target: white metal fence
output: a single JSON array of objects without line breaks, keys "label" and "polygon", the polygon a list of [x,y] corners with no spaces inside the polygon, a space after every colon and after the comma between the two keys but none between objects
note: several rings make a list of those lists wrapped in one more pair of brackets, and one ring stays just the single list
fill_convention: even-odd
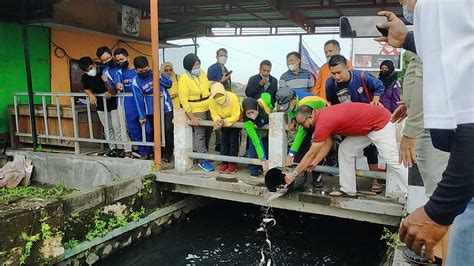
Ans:
[{"label": "white metal fence", "polygon": [[[104,117],[105,121],[102,134],[106,138],[94,138],[94,131],[92,117],[95,108],[91,105],[90,98],[86,93],[67,93],[45,92],[34,93],[35,100],[40,98],[41,100],[39,115],[35,113],[35,118],[39,116],[43,116],[44,134],[36,134],[39,139],[61,140],[74,142],[74,149],[76,154],[80,153],[79,142],[90,143],[129,145],[154,146],[154,142],[146,142],[145,125],[141,126],[141,141],[125,141],[116,139],[111,140],[108,129],[111,122],[106,114]],[[20,99],[25,98],[28,105],[28,94],[25,92],[16,92],[13,96],[13,104],[15,120],[15,128],[14,135],[20,137],[32,137],[32,132],[25,133],[19,131],[20,126],[19,123],[19,113]],[[87,115],[88,132],[89,138],[80,137],[79,127],[78,114],[76,110],[79,106],[76,100],[80,98],[85,99],[85,104]],[[65,136],[63,128],[63,119],[64,121],[63,111],[65,107],[71,107],[73,130],[73,136]],[[161,125],[162,147],[165,142],[164,125],[164,114],[163,109],[164,98],[161,97]],[[57,118],[57,132],[60,134],[50,134],[50,125],[48,117],[53,117]],[[98,101],[103,101],[104,112],[108,113],[107,106],[107,101],[103,94],[96,95]],[[122,101],[126,97],[133,97],[132,93],[121,93],[111,97],[117,97],[118,102]],[[144,97],[153,97],[151,94]],[[55,107],[54,112],[50,109]],[[65,102],[70,104],[60,104]]]}]

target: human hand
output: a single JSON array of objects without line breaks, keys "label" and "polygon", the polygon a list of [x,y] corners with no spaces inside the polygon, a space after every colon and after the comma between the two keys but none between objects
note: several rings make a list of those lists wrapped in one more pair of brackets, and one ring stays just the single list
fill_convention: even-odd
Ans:
[{"label": "human hand", "polygon": [[383,29],[388,29],[388,37],[384,37],[386,36],[375,38],[376,41],[382,42],[386,42],[393,47],[398,48],[402,48],[406,37],[408,32],[406,26],[401,19],[398,18],[393,12],[387,11],[381,11],[376,15],[383,16],[387,17],[388,22],[383,23],[377,25],[378,28]]},{"label": "human hand", "polygon": [[146,118],[142,119],[140,119],[139,122],[142,127],[146,122]]},{"label": "human hand", "polygon": [[122,91],[123,91],[123,84],[122,83],[118,83],[116,87],[117,87],[117,90]]},{"label": "human hand", "polygon": [[416,140],[415,138],[411,138],[404,135],[401,140],[400,142],[400,146],[399,163],[404,163],[402,164],[406,167],[412,167],[413,164],[416,160]]},{"label": "human hand", "polygon": [[407,109],[406,105],[404,101],[401,101],[397,103],[399,105],[392,115],[391,120],[392,123],[399,123],[403,121],[407,116]]},{"label": "human hand", "polygon": [[112,96],[112,94],[111,93],[107,91],[107,92],[104,93],[104,96],[107,100],[111,98]]},{"label": "human hand", "polygon": [[296,129],[297,125],[296,121],[291,121],[291,122],[287,124],[287,127],[289,131],[294,131]]},{"label": "human hand", "polygon": [[262,162],[262,168],[264,175],[269,169],[269,164],[266,162]]},{"label": "human hand", "polygon": [[89,98],[90,104],[94,106],[97,106],[97,97],[94,95],[90,95]]},{"label": "human hand", "polygon": [[369,103],[372,105],[379,106],[383,107],[383,103],[382,105],[379,101],[373,101]]},{"label": "human hand", "polygon": [[294,162],[294,156],[287,155],[286,159],[285,160],[285,165],[288,166],[292,166]]},{"label": "human hand", "polygon": [[190,118],[190,120],[193,126],[199,127],[200,126],[199,121],[200,120],[202,119],[195,116],[194,116]]},{"label": "human hand", "polygon": [[223,119],[219,119],[215,121],[215,128],[218,129],[222,128],[224,124],[224,120]]},{"label": "human hand", "polygon": [[260,86],[264,86],[268,81],[268,78],[262,78],[259,83]]},{"label": "human hand", "polygon": [[107,76],[106,75],[102,75],[101,77],[103,82],[108,82]]},{"label": "human hand", "polygon": [[[443,237],[447,233],[449,226],[440,225],[433,221],[425,212],[424,207],[420,207],[404,219],[400,228],[399,234],[400,238],[407,246],[409,248],[420,255],[424,255],[432,262],[436,259],[433,253],[433,249],[435,246]],[[424,245],[424,254],[421,253]]]},{"label": "human hand", "polygon": [[283,172],[284,175],[285,173],[285,181],[287,185],[291,184],[295,179],[295,177],[291,174],[293,173],[287,172]]}]

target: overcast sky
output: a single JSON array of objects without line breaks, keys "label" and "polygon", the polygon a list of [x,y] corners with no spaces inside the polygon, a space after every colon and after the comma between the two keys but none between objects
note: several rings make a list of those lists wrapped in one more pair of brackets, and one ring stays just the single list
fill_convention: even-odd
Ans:
[{"label": "overcast sky", "polygon": [[[262,60],[267,59],[271,61],[273,66],[271,74],[278,79],[287,69],[286,64],[286,54],[292,51],[298,51],[299,36],[268,36],[266,37],[206,37],[197,39],[197,43],[199,44],[198,53],[202,63],[202,68],[206,71],[209,66],[216,62],[216,51],[220,48],[227,48],[229,57],[226,66],[228,69],[233,71],[232,76],[232,81],[246,84],[249,77],[258,73],[259,64]],[[303,43],[313,59],[318,65],[322,65],[325,61],[323,46],[326,41],[334,38],[340,42],[343,55],[349,58],[351,53],[351,44],[350,39],[341,39],[336,35],[309,35],[303,37]],[[188,43],[186,40],[172,42],[178,44],[184,44]],[[177,58],[175,64],[179,64]],[[174,67],[178,70],[180,68]]]}]

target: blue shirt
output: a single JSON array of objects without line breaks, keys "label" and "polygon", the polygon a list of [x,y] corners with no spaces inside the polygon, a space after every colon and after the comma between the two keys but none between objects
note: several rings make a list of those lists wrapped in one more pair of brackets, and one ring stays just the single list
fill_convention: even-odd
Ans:
[{"label": "blue shirt", "polygon": [[[349,82],[343,86],[344,88],[341,87],[342,84],[337,84],[335,80],[331,77],[327,79],[326,84],[326,96],[328,101],[332,104],[336,104],[341,103],[342,99],[352,102],[356,102],[369,103],[370,99],[366,95],[363,86],[361,78],[361,72],[363,71],[357,70],[350,71],[351,78]],[[368,72],[364,72],[364,76],[366,85],[369,92],[372,96],[381,96],[384,92],[385,89],[383,83],[378,79]],[[342,95],[344,91],[348,92]]]},{"label": "blue shirt", "polygon": [[[116,73],[114,80],[115,81],[115,85],[116,87],[118,83],[123,83],[123,92],[128,93],[132,93],[132,90],[131,83],[133,79],[136,75],[136,70],[134,69],[123,69],[119,68]],[[124,107],[126,113],[135,113],[136,111],[136,105],[134,100],[133,97],[125,96],[123,102]]]},{"label": "blue shirt", "polygon": [[[146,118],[146,115],[153,115],[153,74],[151,74],[146,78],[144,79],[138,76],[135,77],[132,81],[132,86],[133,98],[135,102],[138,113],[139,118],[142,119]],[[164,100],[164,113],[172,112],[173,107],[171,98],[167,89],[172,86],[172,81],[166,76],[161,74],[160,83],[160,93]]]},{"label": "blue shirt", "polygon": [[[212,65],[208,68],[207,75],[209,81],[220,82],[220,81],[222,78],[224,73],[226,74],[229,72],[225,66],[220,64],[217,61],[216,63]],[[231,89],[231,83],[230,78],[227,82],[223,83],[224,86],[227,91],[230,91]]]},{"label": "blue shirt", "polygon": [[308,70],[304,69],[300,69],[299,73],[297,75],[291,71],[289,70],[281,75],[279,82],[279,88],[289,88],[294,90],[298,90],[309,91],[314,87],[314,79],[312,75]]}]

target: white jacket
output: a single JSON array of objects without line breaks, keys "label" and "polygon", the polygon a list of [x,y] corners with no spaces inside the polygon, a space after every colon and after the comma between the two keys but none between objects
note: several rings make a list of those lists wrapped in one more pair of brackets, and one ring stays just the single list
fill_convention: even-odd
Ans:
[{"label": "white jacket", "polygon": [[414,11],[414,33],[417,51],[423,62],[423,96],[424,124],[425,128],[452,129],[459,124],[474,123],[474,19],[473,15],[474,7],[474,0],[418,0]]}]

